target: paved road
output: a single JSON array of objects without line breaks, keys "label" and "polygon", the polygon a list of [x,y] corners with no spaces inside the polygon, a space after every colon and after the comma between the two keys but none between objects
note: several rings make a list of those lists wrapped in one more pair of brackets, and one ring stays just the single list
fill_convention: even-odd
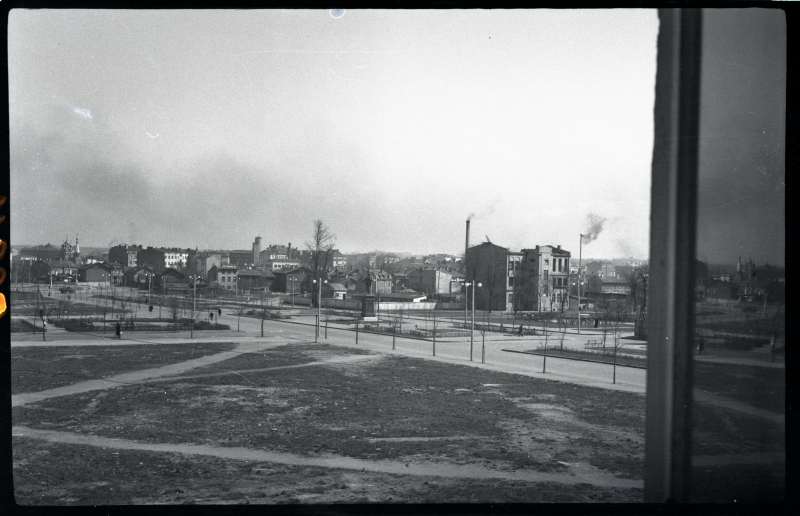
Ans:
[{"label": "paved road", "polygon": [[[547,357],[546,372],[542,373],[544,358],[538,356],[504,352],[503,348],[522,350],[535,348],[543,343],[543,338],[530,336],[520,337],[505,336],[495,333],[487,333],[485,344],[485,364],[481,364],[482,341],[480,333],[476,331],[472,351],[473,360],[470,361],[470,338],[449,338],[436,342],[436,357],[432,356],[432,341],[398,337],[392,350],[392,336],[367,333],[361,331],[358,336],[358,347],[372,351],[418,357],[512,373],[610,389],[644,393],[646,375],[644,370],[617,367],[617,383],[612,385],[612,366]],[[109,333],[72,334],[56,331],[48,333],[48,342],[42,342],[40,334],[14,334],[13,346],[28,345],[77,345],[101,342],[105,344],[115,342]],[[229,340],[241,337],[257,337],[261,335],[261,320],[248,317],[238,317],[229,310],[224,310],[220,322],[231,326],[232,332],[194,332],[197,339]],[[265,336],[279,334],[285,337],[314,342],[314,316],[298,316],[288,321],[264,320]],[[351,326],[329,323],[328,338],[324,339],[324,328],[319,340],[332,345],[355,346],[355,334]],[[185,331],[173,336],[165,333],[127,332],[124,336],[124,341],[161,342],[165,339],[174,340],[189,337]],[[581,345],[586,336],[569,335],[565,339],[565,347]],[[137,317],[145,317],[148,312],[141,306]],[[554,345],[552,338],[548,345]]]}]

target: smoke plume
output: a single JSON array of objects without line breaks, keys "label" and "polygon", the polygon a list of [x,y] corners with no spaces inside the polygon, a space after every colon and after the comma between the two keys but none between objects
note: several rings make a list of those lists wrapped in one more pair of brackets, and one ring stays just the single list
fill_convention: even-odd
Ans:
[{"label": "smoke plume", "polygon": [[477,215],[475,212],[471,212],[466,220],[470,221],[474,219],[480,219],[488,217],[494,213],[495,209],[493,205]]},{"label": "smoke plume", "polygon": [[588,228],[583,236],[583,242],[587,244],[597,239],[603,228],[603,225],[606,220],[606,218],[601,217],[593,213],[587,214],[587,224]]}]

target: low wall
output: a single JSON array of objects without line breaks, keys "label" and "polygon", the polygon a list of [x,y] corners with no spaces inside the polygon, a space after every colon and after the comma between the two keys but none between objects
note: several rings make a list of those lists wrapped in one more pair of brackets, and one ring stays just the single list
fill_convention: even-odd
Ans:
[{"label": "low wall", "polygon": [[438,307],[436,302],[381,302],[376,304],[376,312],[393,311],[397,311],[402,310],[406,311],[423,310],[432,310]]},{"label": "low wall", "polygon": [[[391,311],[408,311],[431,310],[435,309],[440,310],[464,310],[464,303],[440,302],[431,301],[429,302],[394,302],[383,301],[375,303],[375,307],[376,313]],[[329,308],[354,311],[361,311],[361,300],[344,300],[328,298],[322,298],[322,308]],[[307,298],[295,297],[295,306],[312,306],[311,298]],[[286,298],[282,298],[284,307],[292,302]]]},{"label": "low wall", "polygon": [[[322,301],[322,306],[326,308],[332,308],[348,310],[361,310],[361,301],[355,300],[345,300],[328,298],[324,298]],[[310,305],[310,299],[308,299],[309,303]]]}]

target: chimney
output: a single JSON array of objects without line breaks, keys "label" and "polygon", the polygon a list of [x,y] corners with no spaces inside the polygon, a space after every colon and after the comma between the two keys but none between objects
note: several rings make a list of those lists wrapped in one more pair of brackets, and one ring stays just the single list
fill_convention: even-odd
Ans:
[{"label": "chimney", "polygon": [[262,238],[258,235],[255,239],[253,246],[253,261],[254,265],[259,265],[260,261],[261,243]]},{"label": "chimney", "polygon": [[469,218],[466,222],[466,232],[465,253],[465,260],[466,258],[466,253],[469,247],[469,237],[470,225],[470,221]]},{"label": "chimney", "polygon": [[291,242],[289,242],[287,248],[287,258],[290,259],[292,258],[291,253]]}]

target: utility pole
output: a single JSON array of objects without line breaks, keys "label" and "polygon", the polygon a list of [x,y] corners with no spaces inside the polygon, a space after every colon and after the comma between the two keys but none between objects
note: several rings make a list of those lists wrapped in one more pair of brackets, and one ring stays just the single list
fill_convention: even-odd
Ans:
[{"label": "utility pole", "polygon": [[190,326],[190,338],[193,338],[193,325],[195,316],[196,308],[196,289],[197,281],[196,277],[193,277],[193,305],[192,316]]},{"label": "utility pole", "polygon": [[578,322],[577,331],[580,335],[581,325],[581,285],[582,281],[581,277],[582,263],[582,243],[584,235],[580,233],[579,256],[578,281],[578,308],[577,306],[578,314]]}]

